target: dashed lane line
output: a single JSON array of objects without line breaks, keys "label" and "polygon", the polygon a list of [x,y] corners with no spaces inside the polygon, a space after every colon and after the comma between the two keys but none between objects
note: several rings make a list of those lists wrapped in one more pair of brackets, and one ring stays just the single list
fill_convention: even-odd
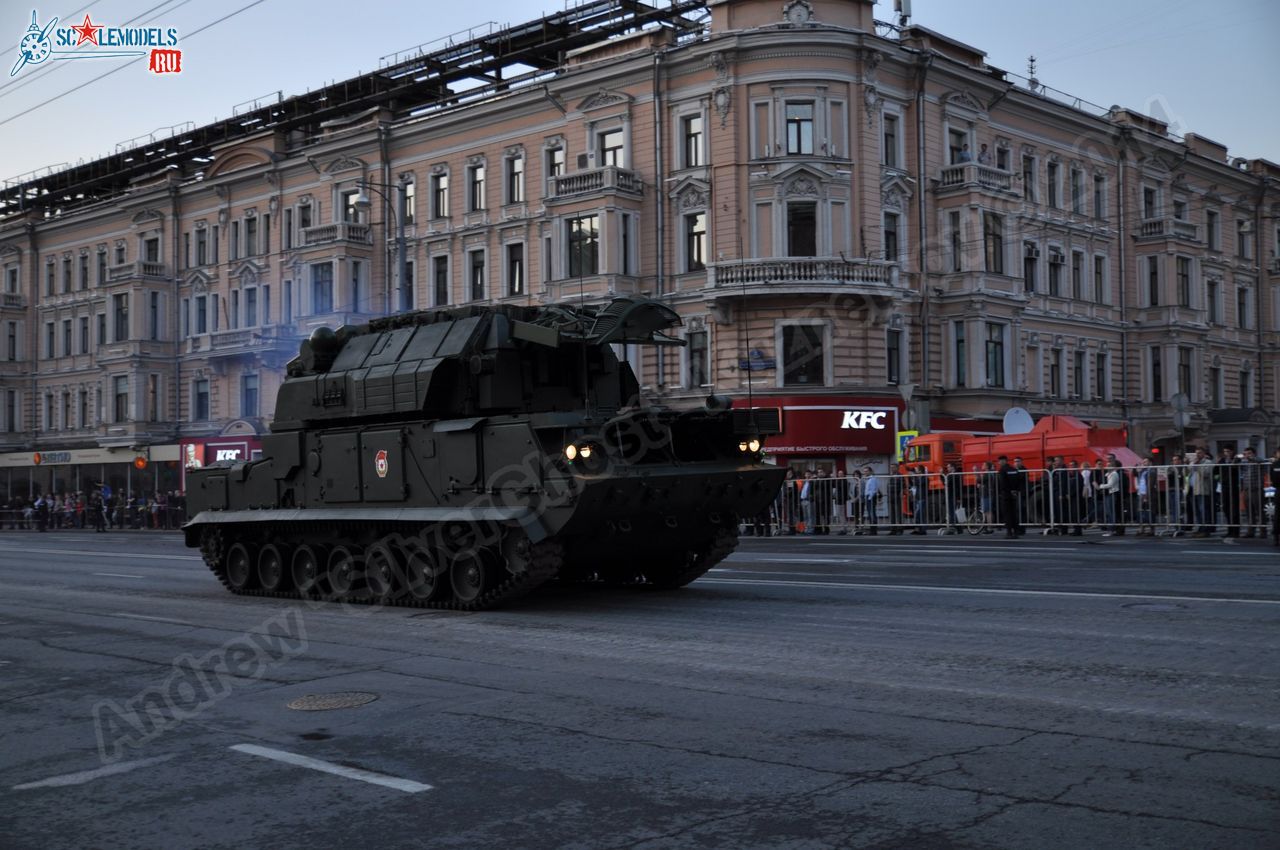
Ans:
[{"label": "dashed lane line", "polygon": [[12,790],[16,791],[43,788],[72,786],[84,784],[99,778],[124,773],[165,762],[176,757],[176,753],[163,756],[132,761],[120,762],[95,769],[56,776],[45,779],[13,786]]},{"label": "dashed lane line", "polygon": [[415,793],[431,790],[432,786],[414,781],[356,768],[349,767],[285,751],[249,744],[237,744],[229,748],[235,751],[364,782],[410,793]]},{"label": "dashed lane line", "polygon": [[107,573],[99,572],[92,575],[99,576],[140,579],[145,577],[141,575],[127,574]]}]

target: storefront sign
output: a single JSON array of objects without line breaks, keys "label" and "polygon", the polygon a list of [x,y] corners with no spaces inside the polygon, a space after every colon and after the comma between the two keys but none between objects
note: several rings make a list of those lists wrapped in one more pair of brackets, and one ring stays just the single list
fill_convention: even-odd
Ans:
[{"label": "storefront sign", "polygon": [[72,453],[69,451],[47,451],[33,453],[32,460],[34,465],[66,464],[72,462]]},{"label": "storefront sign", "polygon": [[[766,451],[772,455],[860,455],[892,457],[897,453],[896,433],[898,421],[898,409],[887,399],[847,397],[784,396],[768,398],[768,404],[782,407],[782,433],[766,438]],[[756,403],[763,403],[758,397]]]},{"label": "storefront sign", "polygon": [[886,429],[885,418],[888,411],[880,410],[876,411],[862,410],[860,411],[844,411],[841,425],[841,429],[865,429],[882,430]]}]

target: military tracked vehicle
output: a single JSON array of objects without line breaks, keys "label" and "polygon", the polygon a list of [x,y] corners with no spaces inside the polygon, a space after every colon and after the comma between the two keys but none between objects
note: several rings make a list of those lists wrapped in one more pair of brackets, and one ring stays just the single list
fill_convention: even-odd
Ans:
[{"label": "military tracked vehicle", "polygon": [[777,408],[730,409],[727,400],[712,396],[698,409],[676,410],[645,403],[628,362],[618,360],[614,346],[683,344],[664,333],[682,322],[672,309],[648,299],[619,298],[600,306],[490,306],[420,311],[312,334],[289,364],[261,460],[213,465],[188,472],[186,544],[198,548],[214,573],[231,592],[479,610],[509,601],[554,578],[678,588],[694,580],[735,549],[739,518],[755,516],[774,500],[785,471],[762,462],[762,440],[780,429]]}]

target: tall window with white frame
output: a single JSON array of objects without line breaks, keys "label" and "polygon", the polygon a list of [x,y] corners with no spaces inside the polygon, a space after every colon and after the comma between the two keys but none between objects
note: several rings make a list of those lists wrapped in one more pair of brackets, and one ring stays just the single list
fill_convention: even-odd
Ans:
[{"label": "tall window with white frame", "polygon": [[113,315],[114,319],[113,328],[114,332],[113,341],[117,342],[130,340],[129,325],[129,293],[121,293],[113,295]]},{"label": "tall window with white frame", "polygon": [[258,291],[257,287],[249,287],[244,290],[244,323],[246,327],[254,327],[258,325]]},{"label": "tall window with white frame", "polygon": [[113,376],[113,422],[118,423],[126,423],[129,419],[129,376]]},{"label": "tall window with white frame", "polygon": [[1002,388],[1006,387],[1005,364],[1005,325],[1000,323],[988,322],[986,326],[985,354],[986,378],[986,386],[990,388]]},{"label": "tall window with white frame", "polygon": [[964,321],[953,321],[954,370],[953,381],[956,388],[963,388],[967,386],[967,341]]},{"label": "tall window with white frame", "polygon": [[1214,366],[1209,369],[1208,401],[1212,409],[1221,409],[1224,407],[1223,396],[1223,373],[1221,367]]},{"label": "tall window with white frame", "polygon": [[1237,219],[1236,224],[1237,245],[1236,250],[1237,257],[1241,259],[1252,259],[1253,254],[1252,247],[1252,241],[1251,222],[1247,219]]},{"label": "tall window with white frame", "polygon": [[704,139],[703,118],[701,114],[682,116],[681,127],[683,162],[684,168],[693,168],[705,165],[703,151]]},{"label": "tall window with white frame", "polygon": [[256,372],[241,376],[241,417],[257,417],[259,410],[259,376]]},{"label": "tall window with white frame", "polygon": [[1048,295],[1059,298],[1062,294],[1062,275],[1065,259],[1061,249],[1052,245],[1049,249],[1048,266]]},{"label": "tall window with white frame", "polygon": [[522,153],[510,156],[505,160],[506,166],[506,189],[507,195],[506,204],[519,204],[525,201],[524,170],[525,159]]},{"label": "tall window with white frame", "polygon": [[597,141],[598,167],[615,167],[620,168],[625,167],[624,150],[624,134],[621,128],[604,131],[598,134]]},{"label": "tall window with white frame", "polygon": [[1150,401],[1159,402],[1164,400],[1164,393],[1161,346],[1150,346],[1149,351],[1150,373],[1150,380],[1149,384],[1151,393]]},{"label": "tall window with white frame", "polygon": [[524,245],[523,243],[510,243],[506,247],[507,296],[517,296],[524,295],[526,291]]},{"label": "tall window with white frame", "polygon": [[258,219],[255,217],[245,219],[245,256],[255,256],[258,252]]},{"label": "tall window with white frame", "polygon": [[208,379],[201,378],[194,381],[192,389],[192,421],[208,421],[210,417],[210,383]]},{"label": "tall window with white frame", "polygon": [[810,202],[791,202],[786,204],[787,255],[793,257],[808,257],[815,256],[817,252],[817,204]]},{"label": "tall window with white frame", "polygon": [[782,329],[783,365],[783,386],[821,386],[825,384],[825,363],[824,328],[819,325],[803,324],[801,325],[784,325]]},{"label": "tall window with white frame", "polygon": [[1083,297],[1084,254],[1079,251],[1073,251],[1071,258],[1071,283],[1072,291],[1071,298],[1082,301]]},{"label": "tall window with white frame", "polygon": [[1161,302],[1160,291],[1160,260],[1158,256],[1150,256],[1146,258],[1147,276],[1147,306],[1159,306]]},{"label": "tall window with white frame", "polygon": [[471,250],[468,255],[468,260],[470,287],[470,300],[474,301],[483,300],[487,297],[487,286],[485,256],[485,250]]},{"label": "tall window with white frame", "polygon": [[568,271],[568,277],[574,278],[598,274],[599,244],[599,218],[596,214],[569,219],[566,223]]},{"label": "tall window with white frame", "polygon": [[433,306],[442,306],[450,303],[449,257],[445,255],[438,255],[432,258],[433,299]]},{"label": "tall window with white frame", "polygon": [[1239,373],[1239,403],[1241,408],[1250,410],[1253,406],[1253,388],[1252,371],[1247,368],[1242,368]]},{"label": "tall window with white frame", "polygon": [[951,261],[951,271],[956,272],[962,271],[963,261],[963,240],[961,222],[961,215],[959,211],[953,210],[948,213]]},{"label": "tall window with white frame", "polygon": [[431,197],[431,205],[430,214],[433,219],[441,219],[449,217],[449,174],[445,172],[439,172],[431,175],[430,179]]},{"label": "tall window with white frame", "polygon": [[686,335],[687,347],[686,364],[687,362],[686,389],[696,389],[709,383],[708,376],[708,335],[706,331],[691,331]]},{"label": "tall window with white frame", "polygon": [[1236,307],[1237,327],[1241,329],[1249,329],[1251,325],[1249,313],[1249,303],[1250,289],[1242,285],[1238,285],[1236,291]]},{"label": "tall window with white frame", "polygon": [[1107,298],[1106,276],[1107,274],[1107,260],[1105,256],[1095,255],[1094,260],[1093,289],[1093,298],[1095,303],[1100,304],[1107,304]]},{"label": "tall window with white frame", "polygon": [[1178,361],[1177,367],[1178,383],[1178,392],[1185,394],[1190,399],[1194,399],[1195,395],[1193,391],[1193,363],[1194,349],[1188,346],[1179,346],[1177,351]]},{"label": "tall window with white frame", "polygon": [[473,164],[467,168],[468,196],[468,212],[484,211],[486,200],[485,186],[486,180],[484,164]]},{"label": "tall window with white frame", "polygon": [[1038,202],[1036,177],[1037,173],[1035,157],[1024,153],[1021,158],[1021,172],[1023,187],[1022,192],[1024,200],[1034,203]]},{"label": "tall window with white frame", "polygon": [[1031,295],[1038,290],[1037,276],[1040,253],[1039,247],[1035,242],[1025,241],[1023,245],[1023,270],[1024,292]]},{"label": "tall window with white frame", "polygon": [[1105,177],[1102,175],[1094,175],[1093,182],[1093,210],[1094,218],[1104,221],[1107,217],[1106,213],[1105,192]]},{"label": "tall window with white frame", "polygon": [[1100,351],[1095,354],[1094,379],[1094,397],[1099,400],[1108,400],[1109,367],[1109,356],[1107,352]]},{"label": "tall window with white frame", "polygon": [[564,175],[566,168],[566,153],[564,147],[558,145],[546,149],[545,157],[546,174],[548,178],[552,178]]},{"label": "tall window with white frame", "polygon": [[902,330],[890,327],[886,332],[886,382],[891,385],[901,384],[902,374]]},{"label": "tall window with white frame", "polygon": [[1063,385],[1063,360],[1064,352],[1062,348],[1055,347],[1051,350],[1050,357],[1050,381],[1049,394],[1054,397],[1061,397]]},{"label": "tall window with white frame", "polygon": [[883,216],[883,222],[884,258],[886,262],[899,262],[901,255],[900,232],[900,214],[893,212],[885,212]]},{"label": "tall window with white frame", "polygon": [[1179,255],[1175,260],[1175,266],[1178,303],[1180,307],[1190,307],[1192,303],[1191,258]]},{"label": "tall window with white frame", "polygon": [[685,255],[685,271],[692,272],[705,270],[707,250],[707,236],[706,215],[705,211],[684,215]]},{"label": "tall window with white frame", "polygon": [[1085,199],[1084,174],[1082,170],[1078,168],[1071,168],[1070,174],[1071,209],[1073,213],[1083,215],[1085,211]]},{"label": "tall window with white frame", "polygon": [[1216,278],[1209,278],[1206,283],[1206,305],[1208,324],[1213,325],[1221,325],[1221,288],[1220,281]]},{"label": "tall window with white frame", "polygon": [[1218,211],[1210,209],[1206,209],[1205,213],[1206,219],[1206,240],[1208,249],[1214,251],[1221,251],[1221,217]]},{"label": "tall window with white frame", "polygon": [[333,294],[333,266],[331,262],[311,264],[312,296],[312,314],[317,315],[331,313],[334,307]]},{"label": "tall window with white frame", "polygon": [[414,224],[416,219],[416,181],[410,177],[401,181],[405,193],[404,216],[404,223],[406,226]]},{"label": "tall window with white frame", "polygon": [[948,130],[948,158],[950,165],[961,164],[971,161],[972,157],[969,147],[969,133],[963,129],[953,127]]},{"label": "tall window with white frame", "polygon": [[1060,163],[1051,160],[1047,164],[1047,180],[1048,206],[1052,208],[1057,209],[1061,207],[1060,196]]},{"label": "tall window with white frame", "polygon": [[810,101],[798,101],[785,103],[785,124],[787,144],[786,151],[788,155],[812,155],[814,151],[814,103]]},{"label": "tall window with white frame", "polygon": [[882,119],[882,162],[884,166],[891,168],[900,168],[898,152],[899,136],[899,116],[894,113],[885,112]]},{"label": "tall window with white frame", "polygon": [[1142,202],[1143,218],[1148,220],[1156,218],[1159,213],[1158,192],[1156,188],[1151,186],[1144,186],[1142,190]]},{"label": "tall window with white frame", "polygon": [[1086,363],[1086,353],[1084,349],[1077,348],[1073,353],[1072,396],[1076,400],[1083,399],[1086,389],[1085,375]]},{"label": "tall window with white frame", "polygon": [[154,291],[149,293],[148,328],[148,338],[153,341],[160,340],[161,326],[160,293]]},{"label": "tall window with white frame", "polygon": [[988,273],[999,274],[1004,274],[1004,217],[995,213],[983,212],[985,269]]}]

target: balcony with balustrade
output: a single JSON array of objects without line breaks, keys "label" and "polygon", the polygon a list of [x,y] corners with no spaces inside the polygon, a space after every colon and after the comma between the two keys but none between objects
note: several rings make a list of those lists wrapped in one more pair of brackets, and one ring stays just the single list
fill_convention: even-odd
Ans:
[{"label": "balcony with balustrade", "polygon": [[759,294],[803,294],[815,292],[861,292],[871,294],[905,294],[898,264],[862,258],[820,257],[782,257],[778,258],[755,258],[711,264],[708,268],[707,282],[710,289]]},{"label": "balcony with balustrade", "polygon": [[171,281],[172,275],[164,262],[139,260],[134,262],[115,265],[108,267],[106,284],[110,285],[124,282],[147,281]]},{"label": "balcony with balustrade", "polygon": [[0,295],[0,312],[25,312],[26,304],[25,296],[20,293],[4,293]]},{"label": "balcony with balustrade", "polygon": [[1139,223],[1136,238],[1139,242],[1152,242],[1168,240],[1173,240],[1197,245],[1200,243],[1198,225],[1180,219],[1164,217],[1143,218]]},{"label": "balcony with balustrade", "polygon": [[946,166],[940,169],[934,187],[935,194],[941,197],[973,192],[992,194],[1005,197],[1020,197],[1021,188],[1015,185],[1012,172],[974,162]]},{"label": "balcony with balustrade", "polygon": [[644,184],[638,172],[614,166],[607,166],[599,168],[578,171],[573,173],[554,176],[551,180],[549,202],[570,200],[597,195],[615,195],[619,194],[638,198],[642,196]]},{"label": "balcony with balustrade", "polygon": [[354,222],[336,222],[302,229],[302,247],[307,248],[345,243],[349,245],[372,246],[372,230],[369,224]]}]

